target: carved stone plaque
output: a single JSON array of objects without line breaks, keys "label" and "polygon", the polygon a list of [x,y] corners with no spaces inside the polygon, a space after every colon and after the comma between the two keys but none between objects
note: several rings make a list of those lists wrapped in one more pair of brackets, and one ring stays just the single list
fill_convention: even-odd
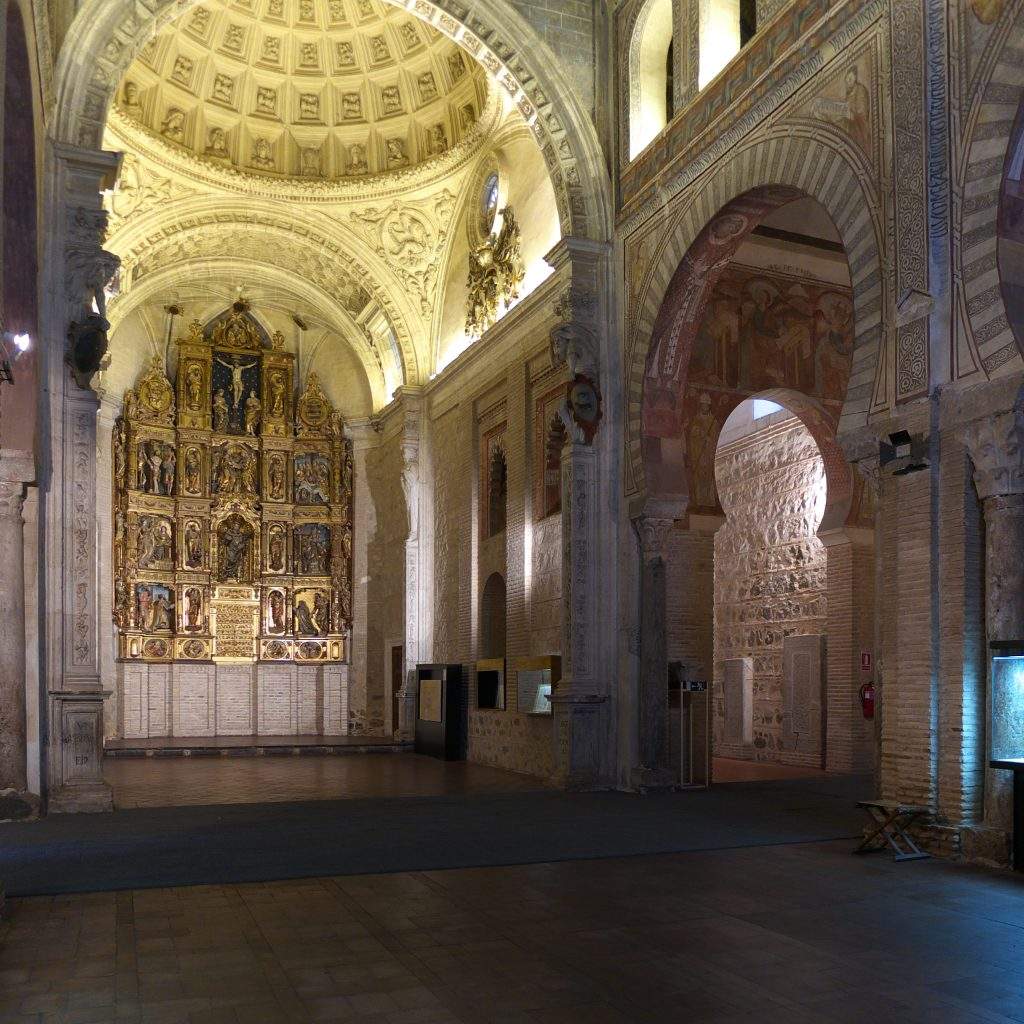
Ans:
[{"label": "carved stone plaque", "polygon": [[725,742],[732,744],[751,744],[753,740],[753,659],[749,657],[726,659],[723,663],[723,680],[725,719]]},{"label": "carved stone plaque", "polygon": [[786,636],[783,642],[783,715],[782,738],[786,749],[808,754],[821,755],[824,732],[824,691],[823,652],[824,636],[815,634]]}]

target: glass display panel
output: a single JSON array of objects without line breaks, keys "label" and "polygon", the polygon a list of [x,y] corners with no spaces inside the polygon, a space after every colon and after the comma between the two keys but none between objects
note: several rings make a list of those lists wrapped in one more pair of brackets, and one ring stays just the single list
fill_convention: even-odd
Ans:
[{"label": "glass display panel", "polygon": [[539,714],[548,715],[552,714],[550,699],[552,687],[551,682],[551,669],[542,670],[519,670],[517,674],[518,686],[518,708],[520,712],[531,714]]},{"label": "glass display panel", "polygon": [[991,666],[992,692],[991,711],[991,757],[993,761],[1015,761],[1024,766],[1024,655],[993,655]]}]

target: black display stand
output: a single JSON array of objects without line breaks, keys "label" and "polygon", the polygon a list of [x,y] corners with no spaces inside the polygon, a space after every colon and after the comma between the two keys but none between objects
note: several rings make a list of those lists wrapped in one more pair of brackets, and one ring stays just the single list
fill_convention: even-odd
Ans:
[{"label": "black display stand", "polygon": [[417,689],[414,752],[449,760],[461,760],[465,758],[465,732],[464,697],[461,664],[418,664],[416,670]]},{"label": "black display stand", "polygon": [[1024,759],[1007,759],[1003,760],[993,760],[989,763],[992,768],[1009,770],[1013,772],[1013,796],[1012,847],[1013,869],[1018,872],[1024,872]]}]

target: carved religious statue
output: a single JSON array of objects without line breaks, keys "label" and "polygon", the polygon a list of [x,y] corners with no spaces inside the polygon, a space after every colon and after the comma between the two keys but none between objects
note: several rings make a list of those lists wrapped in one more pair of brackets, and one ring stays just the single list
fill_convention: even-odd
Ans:
[{"label": "carved religious statue", "polygon": [[217,577],[219,581],[232,581],[242,583],[252,582],[248,565],[253,541],[253,530],[239,517],[235,515],[228,518],[218,529],[218,554]]},{"label": "carved religious statue", "polygon": [[525,273],[520,244],[520,230],[511,206],[507,206],[501,211],[502,221],[500,231],[490,236],[470,251],[469,264],[466,333],[478,338],[495,322],[502,304],[506,307],[517,298]]}]

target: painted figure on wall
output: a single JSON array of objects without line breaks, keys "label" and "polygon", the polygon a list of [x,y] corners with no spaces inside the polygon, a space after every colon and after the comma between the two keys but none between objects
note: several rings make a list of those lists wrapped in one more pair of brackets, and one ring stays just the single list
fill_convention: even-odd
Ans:
[{"label": "painted figure on wall", "polygon": [[687,438],[687,456],[690,479],[690,508],[714,508],[717,502],[714,466],[714,460],[720,424],[712,412],[712,398],[707,392],[701,392],[699,399],[699,410],[690,422]]}]

